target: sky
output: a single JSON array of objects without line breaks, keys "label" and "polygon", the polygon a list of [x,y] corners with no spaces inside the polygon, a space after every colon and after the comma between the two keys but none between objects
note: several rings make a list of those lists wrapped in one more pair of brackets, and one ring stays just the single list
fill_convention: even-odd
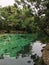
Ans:
[{"label": "sky", "polygon": [[0,6],[4,7],[7,6],[12,5],[16,2],[13,0],[0,0]]}]

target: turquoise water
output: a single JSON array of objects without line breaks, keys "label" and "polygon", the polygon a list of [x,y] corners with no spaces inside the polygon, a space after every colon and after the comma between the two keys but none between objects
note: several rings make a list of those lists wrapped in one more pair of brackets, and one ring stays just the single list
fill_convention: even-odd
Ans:
[{"label": "turquoise water", "polygon": [[[31,59],[31,55],[35,54],[40,57],[42,56],[42,52],[40,51],[44,48],[41,48],[46,45],[41,43],[42,42],[37,41],[33,43],[31,42],[32,43],[28,46],[25,46],[23,50],[24,51],[22,51],[19,53],[18,54],[16,57],[11,57],[8,55],[4,55],[4,58],[0,59],[0,65],[34,65],[33,59]],[[27,62],[30,61],[30,63]]]},{"label": "turquoise water", "polygon": [[11,34],[6,34],[0,37],[0,65],[34,65],[35,61],[34,63],[33,58],[30,57],[35,54],[37,55],[35,56],[41,57],[42,56],[42,52],[40,51],[44,48],[41,47],[46,46],[39,41],[35,41],[37,40],[37,35],[33,34],[13,34],[15,35]]},{"label": "turquoise water", "polygon": [[35,42],[33,41],[35,41],[37,37],[36,38],[35,34],[6,34],[0,37],[0,57],[5,54],[7,54],[11,56],[11,57],[15,57],[17,54],[18,53],[21,51],[23,51],[24,47],[30,44],[31,41]]}]

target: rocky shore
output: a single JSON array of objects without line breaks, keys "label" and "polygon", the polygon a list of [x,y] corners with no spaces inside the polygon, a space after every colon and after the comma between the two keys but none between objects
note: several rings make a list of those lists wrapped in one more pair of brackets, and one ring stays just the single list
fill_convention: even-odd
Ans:
[{"label": "rocky shore", "polygon": [[49,44],[47,44],[44,49],[43,52],[42,56],[43,60],[46,65],[49,65]]}]

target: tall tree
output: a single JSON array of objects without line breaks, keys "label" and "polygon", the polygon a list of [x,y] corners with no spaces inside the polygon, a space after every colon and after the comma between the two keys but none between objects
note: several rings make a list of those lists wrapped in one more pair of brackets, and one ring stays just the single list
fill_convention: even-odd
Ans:
[{"label": "tall tree", "polygon": [[35,22],[37,25],[40,31],[44,32],[48,37],[49,35],[49,0],[14,0],[16,1],[16,5],[21,5],[22,3],[24,8],[24,6],[28,8],[29,9],[30,7],[32,11],[29,11],[34,15],[35,19]]}]

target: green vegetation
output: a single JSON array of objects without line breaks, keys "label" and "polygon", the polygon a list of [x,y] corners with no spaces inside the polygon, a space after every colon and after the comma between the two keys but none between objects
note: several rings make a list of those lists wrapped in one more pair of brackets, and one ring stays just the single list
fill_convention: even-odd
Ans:
[{"label": "green vegetation", "polygon": [[[42,1],[41,0],[27,0],[27,2],[31,3],[31,5],[28,4],[25,2],[25,0],[21,0],[21,1],[16,0],[16,3],[14,4],[14,6],[8,6],[8,7],[4,7],[2,8],[2,7],[0,7],[0,30],[6,30],[7,33],[10,33],[11,31],[14,31],[14,30],[17,31],[18,30],[18,31],[26,31],[27,33],[40,33],[41,34],[42,33],[42,34],[45,34],[45,36],[49,37],[49,19],[48,19],[49,18],[49,1],[48,0],[46,1],[46,0]],[[34,6],[32,5],[32,2],[36,2],[35,7],[38,11],[37,13],[36,10],[33,12],[33,9],[31,8],[31,5]],[[20,5],[21,3],[23,3],[23,5],[22,4],[23,8],[22,9],[17,6],[17,4]],[[45,16],[42,16],[43,14],[45,14]],[[40,7],[40,4],[42,7]],[[38,8],[40,9],[38,10]],[[18,3],[16,4],[16,3]],[[43,3],[41,4],[41,3]],[[26,5],[28,5],[26,6]],[[42,8],[43,7],[43,9]],[[35,14],[34,14],[35,13]],[[41,36],[41,35],[40,36]]]},{"label": "green vegetation", "polygon": [[11,6],[8,7],[0,8],[0,14],[1,12],[0,17],[0,30],[7,30],[7,32],[10,32],[12,30],[18,30],[25,31],[32,32],[33,28],[35,28],[35,27],[31,25],[34,25],[34,18],[30,13],[31,9],[24,8],[21,10],[15,7],[16,6],[13,6],[9,7]]}]

